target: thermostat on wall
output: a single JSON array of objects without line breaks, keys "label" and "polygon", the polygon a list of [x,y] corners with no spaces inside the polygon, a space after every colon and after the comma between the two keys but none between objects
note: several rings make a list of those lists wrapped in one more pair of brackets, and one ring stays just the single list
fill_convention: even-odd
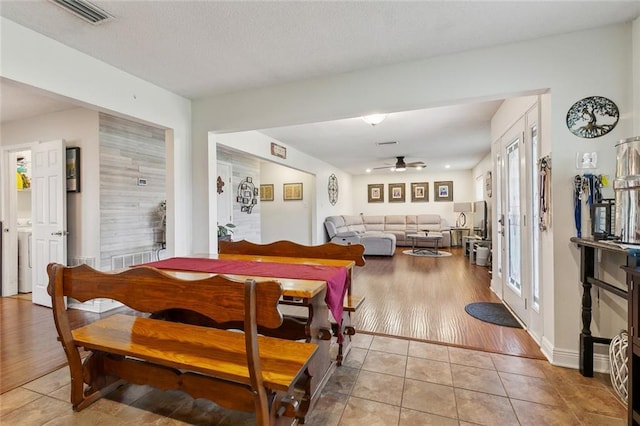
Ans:
[{"label": "thermostat on wall", "polygon": [[138,178],[137,183],[138,186],[146,186],[147,184],[147,179],[145,178]]}]

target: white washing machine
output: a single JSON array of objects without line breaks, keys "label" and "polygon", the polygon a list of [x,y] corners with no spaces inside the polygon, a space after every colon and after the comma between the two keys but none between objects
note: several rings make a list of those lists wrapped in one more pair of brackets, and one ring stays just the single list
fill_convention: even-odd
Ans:
[{"label": "white washing machine", "polygon": [[32,235],[31,226],[18,226],[18,289],[19,293],[28,293],[32,292],[32,268],[31,245]]}]

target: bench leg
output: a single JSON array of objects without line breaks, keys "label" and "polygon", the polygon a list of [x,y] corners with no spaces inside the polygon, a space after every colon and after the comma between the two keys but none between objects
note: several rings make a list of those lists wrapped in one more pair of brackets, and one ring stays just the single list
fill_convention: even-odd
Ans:
[{"label": "bench leg", "polygon": [[[113,376],[104,375],[104,362],[105,354],[93,352],[89,355],[81,366],[79,374],[77,371],[77,366],[70,364],[71,374],[71,403],[75,411],[80,411],[110,392],[125,383],[125,381]],[[89,386],[85,391],[84,387],[85,383]]]},{"label": "bench leg", "polygon": [[71,381],[70,399],[74,410],[79,411],[84,407],[83,402],[85,398],[84,395],[84,384],[83,365],[77,349],[75,346],[70,345],[66,351],[67,355],[68,364],[70,372],[70,383]]}]

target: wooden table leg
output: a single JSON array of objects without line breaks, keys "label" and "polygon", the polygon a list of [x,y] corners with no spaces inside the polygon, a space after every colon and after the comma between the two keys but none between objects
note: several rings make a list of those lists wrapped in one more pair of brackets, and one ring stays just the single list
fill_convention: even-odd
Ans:
[{"label": "wooden table leg", "polygon": [[330,352],[331,338],[331,324],[329,320],[329,311],[325,301],[326,289],[310,299],[306,299],[304,303],[307,307],[308,311],[307,324],[307,341],[318,344],[318,350],[309,365],[308,370],[311,376],[311,380],[308,398],[308,403],[302,404],[300,411],[302,418],[302,422],[304,422],[304,417],[308,411],[312,409],[319,398],[322,390],[336,368],[336,361],[332,359]]}]

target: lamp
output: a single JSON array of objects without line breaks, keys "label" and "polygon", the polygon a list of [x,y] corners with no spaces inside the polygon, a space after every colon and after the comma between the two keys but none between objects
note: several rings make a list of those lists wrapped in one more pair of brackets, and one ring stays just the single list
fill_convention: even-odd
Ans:
[{"label": "lamp", "polygon": [[453,208],[454,212],[460,213],[456,221],[456,227],[460,228],[466,226],[466,217],[465,212],[472,212],[472,206],[471,202],[459,202],[454,204]]},{"label": "lamp", "polygon": [[385,119],[387,114],[371,114],[373,115],[361,116],[362,120],[371,125],[374,126],[381,123]]}]

